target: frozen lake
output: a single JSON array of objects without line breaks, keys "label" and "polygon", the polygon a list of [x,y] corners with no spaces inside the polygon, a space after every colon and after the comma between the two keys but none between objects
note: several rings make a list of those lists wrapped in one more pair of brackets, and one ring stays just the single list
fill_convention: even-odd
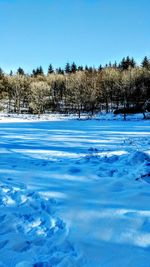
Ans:
[{"label": "frozen lake", "polygon": [[[0,173],[1,189],[0,214],[1,218],[0,229],[5,229],[0,231],[0,260],[4,266],[28,267],[32,266],[43,267],[61,266],[68,267],[76,266],[83,267],[114,267],[118,266],[127,267],[150,267],[150,186],[149,182],[150,166],[150,125],[149,121],[127,121],[71,120],[64,119],[60,121],[4,123],[0,124]],[[14,213],[18,207],[18,214]]]}]

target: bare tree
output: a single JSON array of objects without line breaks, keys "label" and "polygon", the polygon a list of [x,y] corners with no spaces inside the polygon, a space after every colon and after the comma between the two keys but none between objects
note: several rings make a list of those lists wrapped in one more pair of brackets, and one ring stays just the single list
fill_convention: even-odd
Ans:
[{"label": "bare tree", "polygon": [[40,118],[41,113],[44,113],[46,104],[49,99],[49,87],[47,83],[48,82],[40,81],[33,81],[32,83],[31,81],[30,88],[31,92],[30,96],[30,100],[29,107],[32,109],[33,113],[37,113],[39,118]]}]

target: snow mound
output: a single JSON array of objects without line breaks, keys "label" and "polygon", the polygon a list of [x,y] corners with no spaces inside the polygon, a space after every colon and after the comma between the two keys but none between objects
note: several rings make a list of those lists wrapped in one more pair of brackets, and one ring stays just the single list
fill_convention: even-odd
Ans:
[{"label": "snow mound", "polygon": [[[142,181],[150,183],[150,155],[142,151],[137,151],[135,150],[121,155],[117,155],[109,153],[105,154],[99,152],[99,150],[93,147],[88,149],[87,154],[85,157],[80,158],[77,163],[80,164],[80,169],[82,165],[86,167],[88,163],[88,175],[91,168],[92,170],[91,176],[94,177],[94,179],[98,180],[102,178],[107,178],[115,180],[123,180],[126,184],[128,180],[130,182],[135,180],[138,181]],[[93,176],[94,172],[95,176]]]},{"label": "snow mound", "polygon": [[74,266],[72,262],[77,258],[77,254],[72,244],[67,239],[68,230],[66,224],[61,219],[54,216],[53,200],[42,198],[38,193],[30,192],[25,188],[21,188],[16,186],[12,186],[8,184],[1,183],[0,186],[0,266],[23,267],[42,267],[65,266],[66,259],[70,261],[69,266]]},{"label": "snow mound", "polygon": [[150,157],[145,153],[141,151],[137,151],[132,154],[131,155],[128,160],[133,164],[137,163],[135,164],[140,163],[150,162]]}]

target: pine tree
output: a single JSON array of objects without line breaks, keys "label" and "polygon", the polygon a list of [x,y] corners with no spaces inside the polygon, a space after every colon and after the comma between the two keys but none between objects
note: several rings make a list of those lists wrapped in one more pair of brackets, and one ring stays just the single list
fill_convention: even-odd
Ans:
[{"label": "pine tree", "polygon": [[36,76],[40,75],[44,75],[44,73],[42,67],[40,67],[42,66],[38,67],[35,69],[33,69],[32,74],[32,76],[36,77]]},{"label": "pine tree", "polygon": [[69,63],[66,63],[65,70],[65,71],[67,74],[71,72],[71,68]]},{"label": "pine tree", "polygon": [[136,67],[136,63],[133,57],[131,59],[130,65],[133,69],[134,68]]},{"label": "pine tree", "polygon": [[109,66],[111,69],[112,65],[111,61],[109,61],[109,62]]},{"label": "pine tree", "polygon": [[117,62],[115,61],[114,65],[113,63],[113,68],[117,68],[118,66],[117,67]]},{"label": "pine tree", "polygon": [[59,67],[60,68],[56,69],[56,73],[59,74],[64,74],[64,70],[63,69]]},{"label": "pine tree", "polygon": [[17,74],[22,75],[26,74],[25,73],[24,71],[20,66],[17,71]]},{"label": "pine tree", "polygon": [[36,70],[34,69],[33,68],[31,76],[36,77]]},{"label": "pine tree", "polygon": [[71,66],[71,73],[75,73],[77,71],[77,67],[75,63],[73,62]]},{"label": "pine tree", "polygon": [[89,71],[89,69],[87,65],[85,67],[85,71]]},{"label": "pine tree", "polygon": [[38,75],[44,75],[43,68],[40,66],[38,70]]},{"label": "pine tree", "polygon": [[53,67],[51,63],[48,68],[48,74],[50,74],[54,73]]},{"label": "pine tree", "polygon": [[94,69],[94,68],[90,66],[88,70],[91,74],[92,73]]},{"label": "pine tree", "polygon": [[128,55],[125,61],[126,69],[128,69],[131,65],[131,61],[129,56]]},{"label": "pine tree", "polygon": [[124,57],[120,63],[120,68],[123,70],[127,70],[128,68],[128,64],[125,58]]},{"label": "pine tree", "polygon": [[98,71],[102,71],[102,68],[103,70],[101,63],[98,68]]},{"label": "pine tree", "polygon": [[76,70],[80,71],[83,71],[83,66],[82,65],[77,67],[79,68]]},{"label": "pine tree", "polygon": [[127,57],[122,59],[121,63],[119,64],[119,68],[121,68],[123,70],[128,70],[130,68],[134,68],[136,65],[136,63],[133,57],[130,59],[130,58],[128,55]]},{"label": "pine tree", "polygon": [[141,64],[143,68],[150,69],[150,61],[147,56],[145,56]]},{"label": "pine tree", "polygon": [[0,67],[0,77],[3,77],[4,74],[2,69]]}]

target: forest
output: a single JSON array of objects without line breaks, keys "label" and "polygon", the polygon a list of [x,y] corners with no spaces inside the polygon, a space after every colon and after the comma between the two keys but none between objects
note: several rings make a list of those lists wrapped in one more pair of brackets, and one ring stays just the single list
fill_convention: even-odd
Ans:
[{"label": "forest", "polygon": [[53,68],[52,64],[49,65],[47,73],[45,74],[41,66],[33,70],[31,74],[26,73],[20,66],[15,74],[11,71],[8,75],[0,68],[0,110],[9,113],[25,113],[38,114],[38,116],[44,113],[54,112],[63,113],[77,113],[80,119],[81,113],[85,112],[92,116],[94,114],[101,111],[118,113],[121,112],[126,113],[143,112],[150,111],[150,61],[148,57],[144,57],[143,61],[138,65],[133,58],[127,57],[123,58],[119,64],[110,62],[104,66],[100,65],[99,68],[84,66],[78,66],[73,62],[72,64],[67,63],[64,69],[60,68],[56,69]]}]

